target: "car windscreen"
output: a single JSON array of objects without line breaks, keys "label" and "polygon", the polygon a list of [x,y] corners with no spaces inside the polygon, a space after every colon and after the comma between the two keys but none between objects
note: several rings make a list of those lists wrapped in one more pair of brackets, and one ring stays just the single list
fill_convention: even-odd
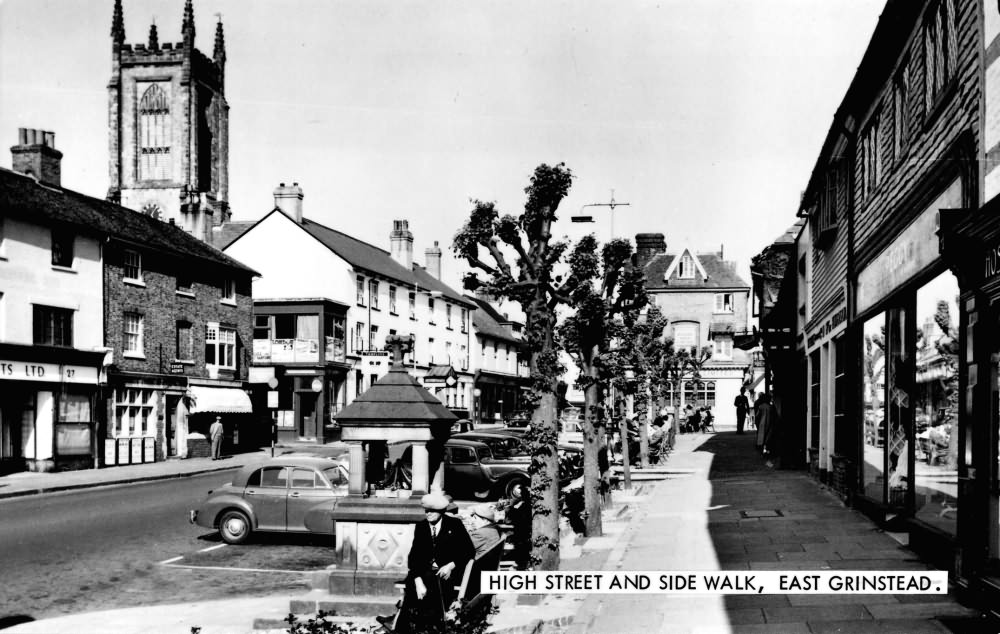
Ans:
[{"label": "car windscreen", "polygon": [[331,467],[324,469],[323,472],[326,477],[333,486],[348,485],[347,474],[337,465]]}]

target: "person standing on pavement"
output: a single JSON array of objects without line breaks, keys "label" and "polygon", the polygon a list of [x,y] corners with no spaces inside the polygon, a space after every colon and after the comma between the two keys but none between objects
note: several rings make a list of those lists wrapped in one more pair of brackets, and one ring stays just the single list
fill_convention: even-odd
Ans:
[{"label": "person standing on pavement", "polygon": [[778,410],[772,402],[772,398],[769,394],[765,394],[759,410],[759,425],[758,434],[762,439],[763,453],[766,459],[766,466],[771,467],[775,466],[773,461],[777,453],[777,448],[779,432],[779,419]]},{"label": "person standing on pavement", "polygon": [[736,408],[737,420],[737,434],[743,434],[744,427],[748,410],[749,412],[750,406],[749,401],[746,396],[746,388],[740,388],[740,394],[734,399],[734,407]]},{"label": "person standing on pavement", "polygon": [[221,457],[221,447],[223,435],[223,427],[220,416],[216,416],[214,421],[210,428],[210,436],[211,444],[212,460],[219,460]]}]

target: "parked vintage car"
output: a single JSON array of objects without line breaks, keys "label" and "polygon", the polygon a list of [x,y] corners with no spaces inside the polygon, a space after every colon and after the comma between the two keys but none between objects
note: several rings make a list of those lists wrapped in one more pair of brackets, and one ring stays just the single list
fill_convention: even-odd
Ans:
[{"label": "parked vintage car", "polygon": [[190,511],[190,522],[209,529],[218,529],[223,540],[230,544],[243,544],[254,531],[333,534],[333,523],[329,520],[330,512],[348,494],[348,471],[340,461],[324,457],[288,455],[244,466],[236,473],[231,482],[211,491],[198,508]]},{"label": "parked vintage car", "polygon": [[[529,481],[528,470],[529,462],[523,458],[509,459],[499,459],[494,456],[488,445],[473,440],[458,438],[452,438],[445,442],[445,488],[449,494],[458,499],[478,500],[495,498],[507,495],[516,483],[524,484]],[[394,464],[403,464],[407,470],[412,464],[412,442],[393,443],[389,448],[389,459]]]},{"label": "parked vintage car", "polygon": [[[493,453],[495,459],[516,460],[530,460],[530,451],[524,440],[524,428],[513,428],[504,430],[472,431],[453,435],[452,439],[462,439],[475,440],[488,445]],[[564,484],[569,481],[582,476],[583,464],[583,453],[582,446],[563,443],[559,443],[558,447],[559,459],[559,472],[560,484]]]}]

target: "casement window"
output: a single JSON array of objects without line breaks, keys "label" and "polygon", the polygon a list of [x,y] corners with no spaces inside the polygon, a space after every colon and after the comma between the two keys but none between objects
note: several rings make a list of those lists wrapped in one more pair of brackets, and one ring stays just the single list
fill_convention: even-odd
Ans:
[{"label": "casement window", "polygon": [[910,95],[910,68],[908,60],[902,66],[893,83],[893,154],[895,159],[899,160],[908,146],[913,122],[909,99]]},{"label": "casement window", "polygon": [[468,333],[468,309],[462,307],[460,316],[461,320],[461,333]]},{"label": "casement window", "polygon": [[446,362],[448,365],[452,365],[452,342],[446,342],[445,344]]},{"label": "casement window", "polygon": [[175,359],[183,361],[193,361],[194,357],[193,332],[192,323],[185,321],[178,321],[176,324],[176,354]]},{"label": "casement window", "polygon": [[863,134],[859,145],[861,172],[860,192],[862,200],[870,197],[880,183],[882,169],[880,157],[881,150],[880,145],[880,116],[877,112],[870,120]]},{"label": "casement window", "polygon": [[176,278],[176,293],[186,295],[193,295],[193,281],[190,275],[186,273],[179,273]]},{"label": "casement window", "polygon": [[452,305],[446,303],[446,327],[450,329],[452,328]]},{"label": "casement window", "polygon": [[369,304],[372,309],[378,309],[379,307],[378,299],[379,293],[379,282],[375,280],[370,280],[368,284],[369,294]]},{"label": "casement window", "polygon": [[467,370],[469,365],[468,357],[468,353],[466,345],[460,345],[460,357],[461,369]]},{"label": "casement window", "polygon": [[397,314],[397,306],[396,302],[397,288],[391,285],[389,287],[389,309],[390,313],[394,315]]},{"label": "casement window", "polygon": [[227,303],[235,304],[236,298],[235,281],[232,279],[224,279],[222,286],[221,301]]},{"label": "casement window", "polygon": [[428,302],[427,307],[428,305],[429,323],[432,325],[436,325],[434,320],[435,302],[433,297],[428,297]]},{"label": "casement window", "polygon": [[143,282],[142,273],[142,266],[141,255],[139,252],[131,250],[125,250],[123,259],[124,279],[128,281],[139,282]]},{"label": "casement window", "polygon": [[73,347],[73,310],[39,305],[33,305],[33,343],[37,345],[45,345]]},{"label": "casement window", "polygon": [[845,161],[838,161],[829,166],[824,176],[824,186],[821,192],[818,207],[814,208],[812,212],[814,224],[813,237],[814,243],[821,244],[835,233],[839,225],[838,206],[842,189],[846,187],[848,180]]},{"label": "casement window", "polygon": [[435,363],[434,349],[435,345],[435,338],[429,338],[428,340],[429,360],[429,364],[432,365]]},{"label": "casement window", "polygon": [[144,316],[136,312],[125,312],[123,319],[123,351],[126,356],[143,356],[143,338]]},{"label": "casement window", "polygon": [[678,268],[678,278],[683,279],[693,279],[695,275],[695,269],[693,259],[690,255],[686,254],[681,257]]},{"label": "casement window", "polygon": [[114,420],[111,424],[110,430],[112,437],[137,437],[156,434],[157,412],[157,392],[150,389],[143,389],[129,388],[113,390],[114,412]]},{"label": "casement window", "polygon": [[727,336],[719,336],[714,339],[713,357],[720,359],[727,360],[732,358],[733,344],[732,338]]},{"label": "casement window", "polygon": [[258,315],[260,314],[254,316],[254,321],[253,340],[269,340],[273,338],[272,335],[274,324],[274,316],[270,315]]},{"label": "casement window", "polygon": [[378,326],[373,324],[370,325],[368,342],[368,350],[376,350],[376,344],[378,332]]},{"label": "casement window", "polygon": [[206,327],[205,360],[206,364],[216,366],[223,369],[236,370],[236,330],[210,321]]},{"label": "casement window", "polygon": [[139,176],[140,180],[166,180],[170,178],[171,170],[171,119],[167,94],[159,84],[152,84],[145,90],[139,103],[138,114]]},{"label": "casement window", "polygon": [[414,292],[410,292],[408,297],[409,307],[409,318],[412,320],[416,320],[416,301],[415,299],[416,295]]},{"label": "casement window", "polygon": [[732,313],[734,309],[733,306],[733,293],[719,293],[715,295],[715,302],[714,313]]},{"label": "casement window", "polygon": [[51,265],[56,266],[71,268],[74,260],[74,246],[75,236],[70,232],[62,230],[52,230],[51,235]]},{"label": "casement window", "polygon": [[956,18],[953,0],[940,0],[936,8],[930,13],[924,26],[924,51],[925,73],[924,96],[926,112],[931,113],[944,91],[955,75],[957,63],[957,37]]},{"label": "casement window", "polygon": [[361,306],[365,306],[365,288],[364,279],[362,276],[358,276],[356,282],[356,293],[357,295],[356,300],[357,304]]}]

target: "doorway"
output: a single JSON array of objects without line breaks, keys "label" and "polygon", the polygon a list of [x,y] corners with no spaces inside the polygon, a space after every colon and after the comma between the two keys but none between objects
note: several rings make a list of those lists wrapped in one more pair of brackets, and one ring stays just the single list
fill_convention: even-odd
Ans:
[{"label": "doorway", "polygon": [[316,416],[317,394],[314,392],[299,392],[299,436],[306,438],[313,438],[317,437]]},{"label": "doorway", "polygon": [[165,454],[167,458],[177,456],[178,448],[177,438],[178,422],[177,418],[178,414],[178,407],[180,400],[180,395],[167,395],[165,397],[166,414],[165,419]]}]

